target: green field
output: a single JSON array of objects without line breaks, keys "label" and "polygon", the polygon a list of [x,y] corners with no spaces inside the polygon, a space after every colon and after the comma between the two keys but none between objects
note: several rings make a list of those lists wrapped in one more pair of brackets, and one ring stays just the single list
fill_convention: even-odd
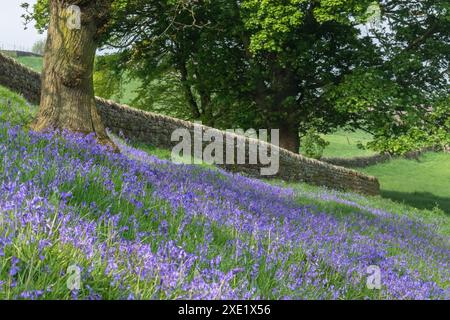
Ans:
[{"label": "green field", "polygon": [[43,64],[43,59],[40,57],[33,57],[29,56],[31,57],[18,57],[17,59],[18,61],[34,70],[39,72],[42,70]]},{"label": "green field", "polygon": [[365,144],[371,141],[371,135],[360,130],[354,132],[343,130],[341,129],[334,133],[328,135],[324,135],[323,138],[330,143],[324,150],[323,157],[334,158],[332,157],[343,158],[348,158],[366,156],[370,156],[376,154],[376,153],[370,150],[366,150],[358,148],[358,144]]},{"label": "green field", "polygon": [[450,214],[450,154],[438,153],[427,153],[416,160],[396,159],[389,162],[373,166],[359,170],[369,174],[375,176],[379,179],[381,184],[383,197],[389,198],[400,202],[404,202],[418,208],[426,208],[430,209],[437,206],[446,212]]},{"label": "green field", "polygon": [[134,79],[130,79],[129,77],[125,77],[123,81],[123,89],[122,87],[123,92],[121,96],[111,97],[111,99],[120,103],[124,104],[131,105],[133,101],[137,96],[136,90],[140,88],[140,83],[138,80]]}]

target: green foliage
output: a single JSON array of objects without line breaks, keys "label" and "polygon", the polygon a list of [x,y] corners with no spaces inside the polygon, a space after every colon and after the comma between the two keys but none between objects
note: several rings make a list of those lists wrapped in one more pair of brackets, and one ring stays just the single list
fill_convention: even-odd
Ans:
[{"label": "green foliage", "polygon": [[41,33],[42,33],[47,29],[49,21],[50,16],[49,7],[49,0],[38,0],[31,8],[29,2],[22,2],[21,5],[26,11],[22,16],[24,19],[27,25],[33,21],[34,21],[36,29]]},{"label": "green foliage", "polygon": [[[430,146],[432,146],[435,139],[430,139],[426,133],[415,127],[409,129],[406,133],[400,136],[393,138],[387,138],[382,136],[374,139],[374,141],[368,143],[368,147],[376,151],[383,152],[387,152],[394,155],[402,155],[408,152],[421,149]],[[436,136],[431,138],[437,138]]]},{"label": "green foliage", "polygon": [[339,84],[329,88],[327,99],[334,101],[337,110],[351,116],[351,126],[368,128],[373,134],[374,138],[367,146],[373,150],[380,152],[388,152],[392,154],[402,154],[425,147],[434,146],[439,146],[443,149],[450,144],[450,101],[445,89],[428,91],[424,87],[416,88],[412,85],[406,87],[390,78],[389,74],[380,69],[367,69],[355,72],[347,77]]},{"label": "green foliage", "polygon": [[94,75],[93,74],[94,88],[95,94],[106,99],[112,98],[114,95],[119,101],[123,94],[123,74],[117,71],[117,69],[108,67],[118,63],[117,59],[115,55],[105,55],[96,57]]},{"label": "green foliage", "polygon": [[320,159],[322,157],[324,150],[330,143],[325,140],[319,135],[315,129],[309,129],[306,133],[302,140],[302,150],[304,154],[308,157],[316,159]]},{"label": "green foliage", "polygon": [[322,23],[332,21],[336,21],[340,23],[351,24],[352,20],[362,19],[368,11],[369,9],[373,7],[374,1],[372,0],[321,0],[320,3],[313,8],[315,17],[318,21]]},{"label": "green foliage", "polygon": [[[240,122],[251,118],[248,113],[243,117],[240,107],[252,104],[242,93],[247,87],[242,60],[245,53],[242,47],[235,42],[239,28],[238,13],[233,2],[221,0],[212,2],[179,4],[175,1],[160,1],[157,5],[151,6],[151,10],[137,17],[131,16],[113,26],[111,43],[116,46],[124,47],[130,37],[136,39],[132,47],[127,47],[119,53],[123,63],[117,66],[134,79],[140,81],[141,87],[137,90],[138,95],[132,104],[140,108],[155,111],[190,120],[201,120],[206,124],[218,127],[240,126]],[[135,12],[141,4],[129,2],[126,12]],[[155,15],[160,18],[154,23]],[[145,26],[145,31],[139,26]],[[236,24],[230,23],[236,20]]]},{"label": "green foliage", "polygon": [[394,154],[401,154],[427,147],[435,147],[441,150],[449,149],[450,143],[450,101],[449,96],[434,100],[428,105],[420,105],[416,107],[399,114],[391,126],[386,125],[375,128],[376,133],[372,142],[368,143],[368,147],[374,150]]},{"label": "green foliage", "polygon": [[275,1],[266,0],[262,1],[256,0],[247,0],[242,2],[242,8],[245,15],[245,26],[250,30],[255,30],[251,40],[250,48],[255,52],[262,50],[277,51],[283,50],[285,37],[294,28],[300,26],[303,21],[304,13],[298,6],[303,5],[309,1],[301,0]]},{"label": "green foliage", "polygon": [[308,19],[314,19],[320,24],[334,21],[345,24],[350,24],[350,17],[361,15],[367,11],[370,1],[360,1],[324,0],[312,2],[308,0],[246,0],[242,2],[242,10],[244,15],[245,27],[252,32],[250,49],[254,52],[269,51],[283,52],[290,43],[293,33],[304,25],[309,23]]}]

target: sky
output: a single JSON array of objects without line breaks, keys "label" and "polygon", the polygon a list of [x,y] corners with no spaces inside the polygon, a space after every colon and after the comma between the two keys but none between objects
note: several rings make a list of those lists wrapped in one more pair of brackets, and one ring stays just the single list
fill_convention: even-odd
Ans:
[{"label": "sky", "polygon": [[37,40],[45,38],[45,36],[38,33],[32,24],[29,25],[27,30],[24,30],[24,19],[20,16],[26,12],[20,5],[23,2],[27,2],[31,5],[35,4],[37,0],[0,0],[0,49],[11,50],[19,50],[30,51],[32,46]]}]

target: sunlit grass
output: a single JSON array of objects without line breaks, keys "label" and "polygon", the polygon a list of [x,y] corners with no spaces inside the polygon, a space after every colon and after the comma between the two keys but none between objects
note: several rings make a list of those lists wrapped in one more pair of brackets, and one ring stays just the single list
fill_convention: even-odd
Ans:
[{"label": "sunlit grass", "polygon": [[438,207],[450,214],[450,154],[446,153],[426,153],[417,160],[395,159],[391,161],[359,170],[368,174],[376,176],[380,181],[383,196],[400,202],[404,202],[418,208],[425,208],[430,209]]},{"label": "sunlit grass", "polygon": [[26,56],[24,57],[17,57],[16,59],[21,63],[27,66],[35,71],[40,72],[41,72],[43,65],[43,59],[42,57]]},{"label": "sunlit grass", "polygon": [[365,144],[371,141],[372,138],[371,135],[360,130],[354,132],[343,130],[338,130],[337,132],[328,135],[324,135],[323,138],[330,143],[324,150],[323,156],[331,158],[335,157],[340,158],[348,158],[364,156],[368,156],[376,154],[376,153],[370,150],[358,148],[358,144]]}]

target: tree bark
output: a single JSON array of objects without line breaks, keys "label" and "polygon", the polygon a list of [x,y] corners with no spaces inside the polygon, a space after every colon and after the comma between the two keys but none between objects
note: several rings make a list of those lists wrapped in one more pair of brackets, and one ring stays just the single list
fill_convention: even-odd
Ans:
[{"label": "tree bark", "polygon": [[298,93],[298,81],[295,76],[295,73],[288,67],[282,67],[277,62],[278,58],[276,54],[271,57],[272,61],[271,97],[273,97],[272,112],[278,113],[278,121],[280,125],[280,147],[284,148],[295,153],[299,153],[300,144],[299,129],[299,120],[295,113],[300,107],[295,99]]},{"label": "tree bark", "polygon": [[201,116],[198,105],[192,92],[191,85],[189,84],[188,77],[188,71],[186,65],[186,61],[181,61],[181,57],[179,60],[178,67],[180,74],[180,78],[182,86],[183,91],[186,99],[191,109],[191,113],[193,118],[197,120],[200,119]]},{"label": "tree bark", "polygon": [[[38,115],[33,125],[33,129],[37,131],[64,129],[85,134],[94,133],[100,143],[111,146],[114,150],[118,150],[107,134],[96,107],[93,82],[93,73],[94,61],[99,37],[106,23],[111,4],[110,0],[91,1],[69,0],[53,0],[49,1],[50,9],[50,20],[44,58],[44,63],[42,75],[42,87],[40,105]],[[81,26],[78,30],[68,23],[69,13],[68,6],[75,4],[81,9]]]},{"label": "tree bark", "polygon": [[298,126],[290,124],[285,124],[280,126],[280,147],[288,150],[292,152],[297,154],[299,153],[300,145],[300,141],[299,130]]},{"label": "tree bark", "polygon": [[212,127],[214,127],[215,123],[215,121],[213,113],[211,101],[211,97],[210,93],[206,90],[200,84],[199,88],[199,92],[201,104],[202,114],[202,120],[205,125]]}]

